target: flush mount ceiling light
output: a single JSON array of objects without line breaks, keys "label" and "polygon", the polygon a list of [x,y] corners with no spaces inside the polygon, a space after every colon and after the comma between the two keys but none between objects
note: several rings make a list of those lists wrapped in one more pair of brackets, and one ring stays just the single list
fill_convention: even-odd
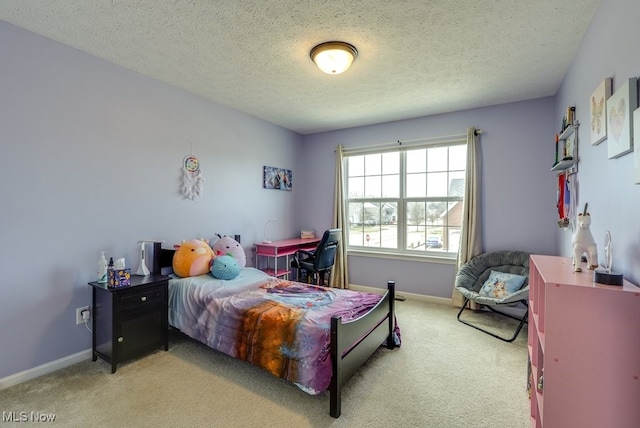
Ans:
[{"label": "flush mount ceiling light", "polygon": [[319,44],[312,49],[310,53],[311,58],[321,71],[328,74],[339,74],[347,70],[355,59],[358,53],[356,48],[352,45],[344,42],[333,41]]}]

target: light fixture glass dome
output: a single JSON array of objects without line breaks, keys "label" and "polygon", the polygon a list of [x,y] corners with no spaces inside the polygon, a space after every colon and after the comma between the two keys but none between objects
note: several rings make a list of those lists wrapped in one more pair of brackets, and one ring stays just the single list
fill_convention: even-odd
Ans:
[{"label": "light fixture glass dome", "polygon": [[328,74],[340,74],[348,69],[357,56],[357,50],[353,45],[343,42],[334,41],[320,44],[313,48],[310,53],[311,58],[321,71]]}]

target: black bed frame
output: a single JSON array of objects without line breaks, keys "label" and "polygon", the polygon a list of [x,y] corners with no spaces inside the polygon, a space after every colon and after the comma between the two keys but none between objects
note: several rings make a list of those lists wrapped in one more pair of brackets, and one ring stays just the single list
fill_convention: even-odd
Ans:
[{"label": "black bed frame", "polygon": [[[369,358],[383,343],[389,349],[395,349],[393,334],[395,327],[395,315],[394,311],[395,293],[395,281],[388,281],[387,290],[376,306],[359,318],[343,323],[341,317],[335,316],[331,318],[331,339],[330,350],[332,362],[332,376],[329,389],[330,395],[330,415],[336,419],[341,415],[341,391],[344,384]],[[153,271],[159,273],[161,269],[172,266],[173,255],[175,250],[162,249],[159,243],[154,243]]]}]

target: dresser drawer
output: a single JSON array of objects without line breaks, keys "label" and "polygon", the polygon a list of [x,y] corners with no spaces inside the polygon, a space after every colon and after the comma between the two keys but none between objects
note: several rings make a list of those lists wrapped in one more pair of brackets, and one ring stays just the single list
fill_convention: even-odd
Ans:
[{"label": "dresser drawer", "polygon": [[156,309],[161,308],[165,300],[165,287],[153,287],[140,290],[136,290],[133,292],[124,294],[120,298],[120,306],[123,313],[129,313]]}]

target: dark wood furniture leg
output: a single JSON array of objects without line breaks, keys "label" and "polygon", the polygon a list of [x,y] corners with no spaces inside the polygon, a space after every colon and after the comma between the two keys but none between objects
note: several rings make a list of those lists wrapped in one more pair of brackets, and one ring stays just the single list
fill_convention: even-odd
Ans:
[{"label": "dark wood furniture leg", "polygon": [[343,324],[341,317],[331,317],[331,353],[333,368],[333,373],[330,385],[330,415],[337,419],[341,413],[341,387],[385,341],[387,349],[393,349],[395,345],[393,334],[395,327],[394,303],[395,299],[395,281],[388,281],[388,289],[384,296],[374,308],[362,317]]}]

